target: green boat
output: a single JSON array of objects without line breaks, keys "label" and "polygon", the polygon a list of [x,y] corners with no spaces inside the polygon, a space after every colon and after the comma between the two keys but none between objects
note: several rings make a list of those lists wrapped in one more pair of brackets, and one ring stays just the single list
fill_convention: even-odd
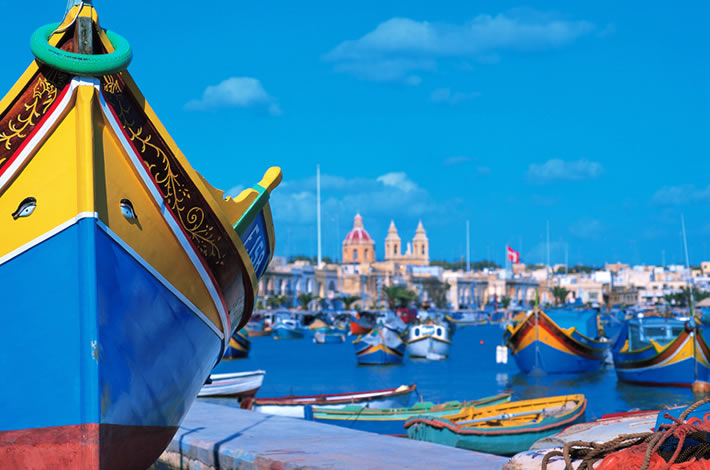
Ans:
[{"label": "green boat", "polygon": [[512,455],[527,450],[536,440],[553,434],[570,425],[583,421],[587,402],[584,395],[578,394],[505,403],[480,409],[474,408],[463,408],[460,413],[443,418],[435,416],[420,416],[409,419],[404,425],[409,438],[476,451],[501,455]]},{"label": "green boat", "polygon": [[461,413],[464,408],[480,408],[502,404],[510,400],[512,394],[506,393],[500,394],[466,402],[452,401],[440,404],[435,404],[431,402],[420,402],[409,408],[376,409],[350,405],[340,409],[313,407],[308,407],[305,412],[306,419],[369,432],[399,436],[407,436],[403,425],[409,418],[426,415],[426,416],[445,417]]}]

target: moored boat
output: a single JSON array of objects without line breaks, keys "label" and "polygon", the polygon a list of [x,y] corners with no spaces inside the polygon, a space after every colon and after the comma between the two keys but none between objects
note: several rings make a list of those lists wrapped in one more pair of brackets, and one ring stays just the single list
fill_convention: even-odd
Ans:
[{"label": "moored boat", "polygon": [[[192,168],[168,134],[126,70],[131,57],[130,45],[122,36],[99,27],[98,16],[90,1],[76,1],[61,23],[41,27],[32,36],[31,47],[36,59],[0,103],[0,211],[9,216],[0,222],[0,281],[8,295],[4,302],[5,315],[0,333],[0,368],[5,376],[24,383],[39,375],[52,384],[51,393],[42,388],[4,387],[0,393],[0,450],[5,468],[147,468],[167,445],[234,332],[250,319],[258,281],[273,254],[274,236],[268,197],[281,180],[281,170],[272,167],[259,184],[233,199],[213,187]],[[36,340],[53,337],[51,361]]]},{"label": "moored boat", "polygon": [[650,317],[629,320],[621,331],[612,351],[617,376],[620,381],[649,385],[691,387],[695,382],[710,382],[710,350],[704,336],[705,327],[696,324],[693,319],[685,321],[671,318]]},{"label": "moored boat", "polygon": [[608,352],[610,343],[607,341],[594,339],[597,335],[596,311],[585,312],[581,311],[556,309],[545,313],[536,308],[514,324],[507,326],[504,335],[504,339],[521,371],[528,373],[534,370],[541,370],[547,373],[567,373],[592,371],[600,368]]},{"label": "moored boat", "polygon": [[363,335],[367,333],[374,328],[375,324],[374,318],[370,314],[364,313],[358,313],[355,317],[350,319],[350,329],[352,335]]},{"label": "moored boat", "polygon": [[314,342],[317,344],[341,344],[345,342],[345,335],[341,332],[332,329],[325,332],[319,331],[314,334]]},{"label": "moored boat", "polygon": [[235,332],[230,339],[229,344],[225,351],[224,358],[227,359],[242,359],[248,357],[251,347],[251,341],[249,340],[246,328],[244,328]]},{"label": "moored boat", "polygon": [[501,455],[512,455],[527,449],[538,439],[555,433],[572,424],[583,421],[587,402],[583,394],[562,396],[520,401],[482,408],[467,408],[449,418],[421,417],[410,418],[405,424],[409,438],[420,440],[476,451]]},{"label": "moored boat", "polygon": [[279,316],[272,326],[272,337],[275,339],[300,339],[304,338],[305,334],[303,329],[295,319],[282,316]]},{"label": "moored boat", "polygon": [[356,404],[370,408],[389,408],[408,407],[412,401],[412,395],[416,390],[416,384],[411,385],[402,385],[397,388],[360,392],[299,396],[290,396],[274,398],[256,398],[243,400],[241,404],[242,408],[260,412],[266,414],[304,418],[304,406],[315,406],[323,408],[337,409]]},{"label": "moored boat", "polygon": [[306,419],[350,428],[364,431],[390,435],[407,436],[403,425],[408,419],[416,416],[445,417],[459,413],[463,408],[471,406],[480,408],[497,405],[509,401],[511,396],[508,392],[467,402],[452,401],[438,404],[430,402],[417,402],[414,406],[407,408],[376,409],[357,405],[352,405],[339,409],[332,409],[310,406],[306,408]]},{"label": "moored boat", "polygon": [[211,396],[228,397],[236,397],[241,398],[254,396],[262,385],[265,371],[261,370],[256,371],[232,373],[214,374],[210,375],[207,383],[203,385],[197,397],[207,397]]},{"label": "moored boat", "polygon": [[409,329],[409,336],[407,342],[407,351],[411,357],[439,357],[444,358],[448,357],[449,349],[451,343],[447,326],[442,323],[429,322],[424,324],[414,325]]},{"label": "moored boat", "polygon": [[248,337],[257,337],[270,336],[272,333],[271,327],[267,325],[263,318],[259,318],[258,320],[250,321],[247,324],[245,328],[247,332]]},{"label": "moored boat", "polygon": [[406,346],[397,332],[383,326],[378,326],[365,335],[361,335],[353,341],[353,343],[358,364],[365,365],[397,365],[403,362]]}]

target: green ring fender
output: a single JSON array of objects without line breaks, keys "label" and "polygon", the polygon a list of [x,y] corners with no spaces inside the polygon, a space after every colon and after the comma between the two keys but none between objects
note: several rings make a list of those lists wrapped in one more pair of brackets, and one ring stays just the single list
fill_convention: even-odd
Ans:
[{"label": "green ring fender", "polygon": [[125,70],[131,61],[132,57],[132,50],[128,41],[120,35],[111,31],[105,31],[114,48],[114,52],[106,54],[90,55],[73,53],[62,50],[52,46],[47,42],[59,25],[58,22],[39,27],[31,36],[30,45],[32,52],[38,61],[60,70],[74,75],[97,76],[107,75]]}]

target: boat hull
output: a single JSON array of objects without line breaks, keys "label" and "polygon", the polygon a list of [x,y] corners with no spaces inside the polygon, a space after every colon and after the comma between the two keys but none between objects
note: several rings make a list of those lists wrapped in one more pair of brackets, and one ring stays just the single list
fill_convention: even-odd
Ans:
[{"label": "boat hull", "polygon": [[338,333],[332,333],[316,332],[314,336],[314,342],[317,344],[341,344],[345,342],[345,338],[344,334]]},{"label": "boat hull", "polygon": [[278,339],[282,340],[287,339],[301,339],[305,337],[304,333],[301,329],[295,328],[289,328],[277,326],[272,329],[273,332],[272,335],[274,339]]},{"label": "boat hull", "polygon": [[541,311],[537,321],[534,314],[528,315],[521,323],[513,328],[509,327],[504,334],[504,338],[519,368],[523,372],[528,373],[536,369],[540,369],[546,373],[571,373],[595,371],[601,367],[609,350],[609,343],[590,339],[575,330],[563,330]]},{"label": "boat hull", "polygon": [[423,338],[412,341],[410,340],[407,345],[407,351],[411,357],[426,357],[431,353],[444,357],[448,357],[450,343],[432,336],[428,336]]},{"label": "boat hull", "polygon": [[225,349],[224,359],[240,359],[247,358],[249,354],[251,346],[251,342],[248,338],[246,330],[242,329],[232,335],[229,342],[229,346]]},{"label": "boat hull", "polygon": [[[624,382],[647,385],[690,387],[697,381],[710,382],[710,368],[708,364],[708,347],[702,334],[699,330],[683,332],[664,348],[649,347],[639,351],[628,351],[627,347],[613,352],[615,367],[618,379]],[[620,340],[624,341],[626,336],[621,336]]]},{"label": "boat hull", "polygon": [[[0,283],[13,294],[4,303],[13,314],[5,317],[0,340],[14,354],[0,356],[0,371],[20,382],[28,382],[39,375],[52,385],[52,394],[41,387],[3,387],[0,391],[0,403],[8,404],[0,414],[0,454],[4,465],[14,468],[145,468],[157,458],[172,437],[216,361],[220,351],[221,341],[213,329],[177,295],[173,288],[134,253],[129,252],[111,230],[92,217],[82,219],[0,265]],[[45,349],[36,347],[37,338],[61,337],[62,341],[53,342],[51,361],[47,358]]]},{"label": "boat hull", "polygon": [[358,348],[356,355],[358,364],[363,365],[399,365],[403,363],[404,354],[405,348],[404,344],[396,348],[389,348],[383,344],[373,345],[362,344],[366,347]]}]

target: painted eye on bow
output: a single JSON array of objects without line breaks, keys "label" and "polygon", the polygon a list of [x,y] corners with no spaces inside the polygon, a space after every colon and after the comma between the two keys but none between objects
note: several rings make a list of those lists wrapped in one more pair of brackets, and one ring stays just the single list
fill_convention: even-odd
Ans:
[{"label": "painted eye on bow", "polygon": [[127,199],[122,199],[120,202],[120,206],[122,214],[130,221],[134,221],[138,218],[133,207],[132,203]]},{"label": "painted eye on bow", "polygon": [[28,197],[21,202],[16,210],[12,215],[13,219],[16,220],[19,218],[26,217],[30,216],[34,211],[36,207],[37,203],[35,197]]}]

